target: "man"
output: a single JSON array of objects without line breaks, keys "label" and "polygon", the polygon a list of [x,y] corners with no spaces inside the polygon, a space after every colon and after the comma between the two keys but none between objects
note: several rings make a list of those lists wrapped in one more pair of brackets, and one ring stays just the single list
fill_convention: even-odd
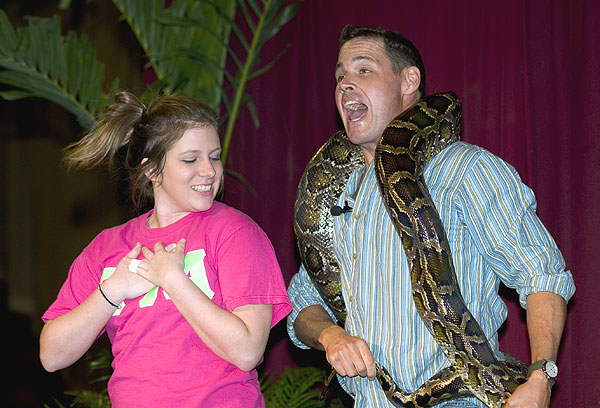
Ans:
[{"label": "man", "polygon": [[[337,83],[335,94],[336,105],[350,142],[361,147],[366,165],[351,175],[338,201],[339,206],[347,204],[353,209],[334,218],[333,250],[340,264],[342,289],[347,315],[344,329],[337,325],[333,314],[320,297],[303,266],[293,278],[288,290],[294,309],[288,318],[288,332],[295,344],[304,348],[311,347],[325,351],[327,359],[339,375],[341,384],[354,398],[356,407],[391,407],[375,378],[375,361],[381,362],[403,390],[411,392],[448,364],[448,360],[422,322],[412,300],[409,271],[404,250],[383,202],[375,175],[373,159],[378,141],[387,125],[398,115],[419,101],[424,94],[425,72],[419,53],[412,43],[398,33],[372,28],[347,26],[342,32],[335,74]],[[527,382],[516,389],[506,407],[548,407],[554,373],[548,368],[556,358],[566,315],[566,304],[575,291],[572,275],[564,269],[564,261],[554,242],[535,214],[534,194],[522,183],[513,168],[483,149],[463,142],[456,142],[431,159],[425,170],[424,179],[447,232],[457,276],[466,305],[480,324],[495,353],[499,356],[497,331],[507,316],[507,309],[496,291],[501,281],[519,292],[522,306],[526,308],[532,362],[536,362]],[[485,407],[477,398],[467,398],[439,404],[445,407]]]}]

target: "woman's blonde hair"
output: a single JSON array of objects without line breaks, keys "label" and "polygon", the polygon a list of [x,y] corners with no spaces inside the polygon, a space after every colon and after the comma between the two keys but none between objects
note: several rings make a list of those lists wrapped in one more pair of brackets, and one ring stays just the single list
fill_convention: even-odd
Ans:
[{"label": "woman's blonde hair", "polygon": [[[150,172],[159,177],[162,173],[167,152],[182,136],[187,129],[195,128],[211,127],[218,131],[218,116],[210,107],[189,97],[174,95],[161,95],[153,99],[147,107],[134,95],[128,92],[120,92],[115,95],[114,103],[105,108],[101,120],[95,128],[80,140],[66,147],[64,151],[64,162],[68,169],[94,168],[107,162],[112,170],[122,164],[128,174],[131,198],[138,212],[149,198],[153,197],[152,183],[147,176]],[[119,163],[118,157],[125,148],[124,163]]]}]

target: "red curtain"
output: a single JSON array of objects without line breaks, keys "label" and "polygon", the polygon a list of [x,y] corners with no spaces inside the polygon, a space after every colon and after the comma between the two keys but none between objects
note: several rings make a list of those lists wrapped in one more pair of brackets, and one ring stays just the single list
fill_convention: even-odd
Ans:
[{"label": "red curtain", "polygon": [[[596,41],[600,41],[600,3],[594,0],[419,1],[308,0],[301,4],[297,16],[264,49],[265,61],[275,58],[283,48],[289,46],[274,68],[250,84],[249,91],[254,98],[261,124],[256,130],[247,112],[241,115],[232,143],[229,168],[241,174],[257,192],[257,196],[231,176],[226,181],[226,201],[252,216],[269,235],[276,250],[286,281],[297,271],[298,262],[291,222],[294,197],[298,181],[307,162],[317,149],[338,127],[333,95],[339,33],[345,24],[379,26],[399,31],[412,40],[420,50],[427,70],[427,93],[454,90],[463,101],[463,139],[486,148],[513,165],[536,194],[538,201],[538,214],[556,240],[575,279],[577,292],[571,301],[559,359],[560,375],[554,393],[552,407],[591,407],[600,404],[600,354],[594,346],[600,338],[598,311],[600,284],[592,275],[600,262],[600,247],[595,243],[594,233],[600,230],[600,219],[596,214],[600,200],[600,178],[597,163],[600,158],[600,144],[597,139],[600,119],[600,54]],[[512,292],[505,291],[510,313],[501,341],[503,348],[525,361],[529,361],[527,334],[523,315]],[[268,369],[279,370],[282,364],[293,364],[282,323],[273,332],[266,359]]]}]

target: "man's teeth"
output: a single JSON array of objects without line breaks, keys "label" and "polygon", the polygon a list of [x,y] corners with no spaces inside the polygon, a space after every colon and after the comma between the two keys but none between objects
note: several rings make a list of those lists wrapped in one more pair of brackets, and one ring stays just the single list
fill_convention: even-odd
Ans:
[{"label": "man's teeth", "polygon": [[344,105],[347,109],[354,110],[364,109],[364,104],[361,103],[357,101],[349,101],[344,104]]},{"label": "man's teeth", "polygon": [[364,104],[355,100],[350,100],[344,103],[345,109],[347,109],[346,116],[351,122],[355,122],[361,120],[367,110],[367,106]]},{"label": "man's teeth", "polygon": [[212,186],[210,185],[197,185],[190,187],[194,190],[199,192],[203,192],[210,191],[210,190]]}]

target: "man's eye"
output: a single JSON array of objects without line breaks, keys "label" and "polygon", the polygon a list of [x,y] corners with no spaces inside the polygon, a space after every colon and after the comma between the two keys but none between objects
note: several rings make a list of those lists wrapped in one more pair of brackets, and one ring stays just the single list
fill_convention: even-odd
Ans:
[{"label": "man's eye", "polygon": [[336,82],[339,83],[344,79],[345,75],[338,75],[336,78]]},{"label": "man's eye", "polygon": [[219,161],[221,160],[220,156],[221,155],[217,156],[210,157],[210,160],[215,161]]},{"label": "man's eye", "polygon": [[361,70],[360,68],[360,73],[362,74],[366,73],[370,73],[371,71],[370,69],[366,68],[362,68]]}]

